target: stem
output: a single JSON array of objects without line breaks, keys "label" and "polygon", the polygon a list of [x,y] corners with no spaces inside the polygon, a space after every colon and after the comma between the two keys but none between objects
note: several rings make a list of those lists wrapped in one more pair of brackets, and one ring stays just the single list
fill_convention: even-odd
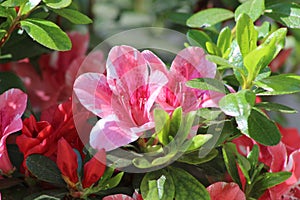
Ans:
[{"label": "stem", "polygon": [[0,48],[4,47],[3,46],[9,38],[12,33],[15,29],[18,24],[19,24],[19,19],[21,19],[17,16],[13,21],[12,24],[7,32],[1,40],[0,43]]}]

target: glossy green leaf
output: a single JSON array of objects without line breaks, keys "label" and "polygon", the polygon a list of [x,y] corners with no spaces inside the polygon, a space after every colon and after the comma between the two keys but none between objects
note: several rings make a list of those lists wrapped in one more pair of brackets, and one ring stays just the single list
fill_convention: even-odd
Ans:
[{"label": "glossy green leaf", "polygon": [[239,16],[239,17],[237,21],[236,30],[236,36],[237,40],[242,56],[245,58],[246,55],[257,47],[257,40],[258,34],[254,27],[253,21],[251,19],[247,14],[243,13]]},{"label": "glossy green leaf", "polygon": [[27,0],[7,0],[2,3],[1,4],[2,6],[7,7],[16,7],[21,5],[25,3]]},{"label": "glossy green leaf", "polygon": [[160,171],[147,172],[143,179],[140,186],[142,196],[144,200],[151,200],[155,199],[160,200],[173,200],[174,198],[175,192],[175,188],[173,180],[171,175],[165,170],[158,170]]},{"label": "glossy green leaf", "polygon": [[234,68],[236,67],[227,60],[221,57],[213,55],[207,55],[206,58],[208,60],[215,63],[215,64],[219,65],[218,68]]},{"label": "glossy green leaf", "polygon": [[272,33],[266,40],[266,41],[248,54],[244,59],[244,64],[248,71],[247,83],[251,86],[252,82],[263,68],[265,68],[276,56],[279,52],[284,46],[285,40],[285,36],[287,32],[287,29],[283,28],[281,28]]},{"label": "glossy green leaf", "polygon": [[72,0],[43,0],[44,3],[49,7],[55,9],[59,9],[67,7],[72,3]]},{"label": "glossy green leaf", "polygon": [[255,100],[256,97],[254,93],[248,90],[241,90],[240,92],[234,93],[229,94],[222,98],[219,102],[220,109],[227,115],[235,117],[239,130],[241,130],[244,134],[248,135],[248,129],[247,120],[251,112],[252,107],[254,106]]},{"label": "glossy green leaf", "polygon": [[233,12],[232,12],[229,10],[224,9],[220,8],[211,8],[199,12],[191,16],[187,21],[187,26],[194,28],[203,28],[210,27],[220,22],[230,19],[234,16]]},{"label": "glossy green leaf", "polygon": [[225,164],[227,170],[229,174],[234,181],[235,182],[241,187],[242,185],[240,179],[239,172],[238,174],[238,169],[236,163],[236,158],[237,150],[235,144],[231,143],[225,143],[223,146],[222,151]]},{"label": "glossy green leaf", "polygon": [[63,51],[70,50],[72,45],[70,40],[66,33],[61,30],[57,25],[52,22],[46,20],[40,19],[27,19],[20,22],[21,23],[21,27],[25,30],[32,39],[37,41],[39,43],[49,48],[54,50]]},{"label": "glossy green leaf", "polygon": [[170,118],[168,113],[163,110],[159,109],[155,109],[154,112],[155,130],[158,136],[159,141],[164,145],[167,145],[169,142],[169,134]]},{"label": "glossy green leaf", "polygon": [[263,79],[259,81],[255,81],[254,84],[262,88],[267,91],[259,93],[258,95],[279,95],[290,94],[298,92],[300,92],[300,76],[295,74],[281,74],[279,75],[273,76]]},{"label": "glossy green leaf", "polygon": [[219,49],[217,45],[212,42],[208,42],[210,41],[206,42],[206,48],[208,53],[212,55],[216,55],[217,56],[222,57],[222,53],[220,49]]},{"label": "glossy green leaf", "polygon": [[255,78],[255,81],[257,81],[261,80],[270,76],[272,72],[270,68],[271,67],[264,67],[264,69],[263,67]]},{"label": "glossy green leaf", "polygon": [[28,169],[31,173],[32,174],[40,180],[58,185],[65,185],[65,183],[61,176],[61,173],[56,164],[52,160],[45,156],[38,154],[32,154],[27,157],[26,161],[26,165]]},{"label": "glossy green leaf", "polygon": [[29,0],[31,1],[27,1],[23,7],[21,14],[26,14],[38,5],[41,1],[42,0]]},{"label": "glossy green leaf", "polygon": [[251,191],[250,196],[256,198],[260,197],[266,189],[270,188],[283,182],[288,179],[291,175],[291,173],[289,172],[271,172],[273,173],[268,172],[266,173],[265,173],[259,177],[257,182],[254,185]]},{"label": "glossy green leaf", "polygon": [[189,147],[186,152],[189,152],[194,151],[198,149],[209,140],[213,137],[212,136],[211,134],[200,134],[195,136],[191,139],[191,143]]},{"label": "glossy green leaf", "polygon": [[53,9],[54,12],[70,21],[71,22],[75,24],[88,24],[92,23],[92,20],[87,16],[83,14],[76,10],[65,8],[66,9],[61,9],[55,10]]},{"label": "glossy green leaf", "polygon": [[225,94],[226,92],[224,84],[220,81],[216,79],[206,78],[195,78],[197,79],[193,79],[187,82],[186,85],[192,88],[196,88],[202,90],[207,90],[214,91],[218,92],[223,93]]},{"label": "glossy green leaf", "polygon": [[249,0],[239,6],[235,11],[235,19],[237,22],[238,17],[243,13],[247,14],[253,20],[251,21],[256,21],[263,13],[265,8],[264,1],[265,0]]},{"label": "glossy green leaf", "polygon": [[269,146],[273,146],[279,143],[281,138],[281,135],[275,123],[267,117],[267,116],[260,112],[255,109],[252,109],[250,116],[248,118],[248,124],[249,136],[256,141],[264,145]]},{"label": "glossy green leaf", "polygon": [[0,5],[0,17],[7,17],[11,14],[10,13],[9,9],[15,9],[13,8],[8,8]]},{"label": "glossy green leaf", "polygon": [[175,199],[181,200],[188,199],[206,200],[210,200],[210,196],[206,189],[197,179],[187,172],[181,168],[169,167],[169,172],[173,179],[173,180],[175,187]]},{"label": "glossy green leaf", "polygon": [[297,110],[296,110],[285,105],[280,104],[272,102],[263,102],[256,104],[255,107],[269,111],[275,111],[285,113],[294,114],[292,113],[297,113]]},{"label": "glossy green leaf", "polygon": [[0,29],[0,40],[4,37],[7,32],[6,30]]},{"label": "glossy green leaf", "polygon": [[183,126],[182,121],[182,116],[183,114],[182,109],[183,108],[179,107],[175,109],[172,115],[171,121],[170,122],[170,126],[169,135],[172,135],[170,136],[175,137],[180,130],[182,130],[179,128]]},{"label": "glossy green leaf", "polygon": [[231,29],[228,27],[226,27],[222,29],[220,33],[217,41],[217,45],[220,50],[221,50],[223,56],[223,58],[226,52],[230,48],[232,39]]},{"label": "glossy green leaf", "polygon": [[212,151],[208,153],[205,157],[200,157],[199,155],[199,151],[194,151],[183,155],[176,161],[186,163],[188,164],[197,165],[208,162],[215,158],[218,154],[218,151],[215,149],[212,150]]},{"label": "glossy green leaf", "polygon": [[251,165],[249,161],[243,156],[238,153],[236,154],[237,158],[237,162],[244,176],[245,177],[248,184],[251,184],[251,180],[249,174],[249,170],[251,169]]},{"label": "glossy green leaf", "polygon": [[268,5],[267,6],[265,11],[265,15],[277,21],[290,28],[300,28],[300,5],[298,4],[282,1],[280,2],[274,4]]},{"label": "glossy green leaf", "polygon": [[107,180],[102,184],[105,185],[105,189],[108,189],[116,187],[121,181],[124,174],[124,172],[119,172],[118,174]]},{"label": "glossy green leaf", "polygon": [[192,46],[197,46],[201,47],[206,50],[206,42],[210,42],[212,41],[210,37],[204,32],[199,30],[189,30],[187,33],[187,38],[189,42]]}]

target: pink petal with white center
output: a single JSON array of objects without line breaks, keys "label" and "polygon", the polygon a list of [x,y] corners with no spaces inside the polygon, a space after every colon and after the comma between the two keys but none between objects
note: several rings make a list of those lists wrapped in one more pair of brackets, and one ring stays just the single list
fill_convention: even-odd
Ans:
[{"label": "pink petal with white center", "polygon": [[91,131],[90,136],[90,143],[92,147],[99,150],[103,148],[107,151],[110,151],[122,146],[126,145],[138,139],[139,135],[138,135],[131,131],[129,127],[125,124],[123,122],[119,121],[115,115],[111,115],[99,120],[96,124]]},{"label": "pink petal with white center", "polygon": [[223,182],[216,182],[208,187],[207,189],[210,195],[211,199],[212,200],[246,200],[245,194],[242,191],[237,184],[233,182],[229,183]]},{"label": "pink petal with white center", "polygon": [[210,61],[206,60],[204,50],[198,47],[188,47],[179,52],[177,56],[175,58],[171,66],[170,71],[174,72],[181,75],[181,76],[185,78],[185,80],[191,80],[191,79],[204,77],[209,78],[214,78],[216,73],[216,65]]},{"label": "pink petal with white center", "polygon": [[102,200],[136,200],[131,197],[123,194],[116,194],[114,195],[110,195],[103,198]]},{"label": "pink petal with white center", "polygon": [[96,115],[102,118],[111,114],[111,102],[112,92],[109,87],[107,83],[106,78],[103,74],[93,73],[85,73],[77,78],[74,84],[74,91],[82,105],[90,111]]},{"label": "pink petal with white center", "polygon": [[151,70],[151,72],[153,72],[157,70],[162,72],[167,76],[168,76],[168,72],[169,73],[165,65],[161,60],[161,59],[157,57],[154,53],[148,50],[146,50],[142,52],[142,54],[146,60]]},{"label": "pink petal with white center", "polygon": [[110,86],[113,91],[117,93],[118,92],[115,87],[117,81],[122,78],[125,77],[127,78],[129,71],[135,70],[130,73],[135,75],[135,79],[130,79],[126,85],[129,86],[132,84],[133,88],[136,85],[142,85],[146,82],[148,74],[148,70],[145,59],[140,52],[132,47],[128,46],[114,46],[110,51],[108,57],[106,66],[107,74],[107,79]]}]

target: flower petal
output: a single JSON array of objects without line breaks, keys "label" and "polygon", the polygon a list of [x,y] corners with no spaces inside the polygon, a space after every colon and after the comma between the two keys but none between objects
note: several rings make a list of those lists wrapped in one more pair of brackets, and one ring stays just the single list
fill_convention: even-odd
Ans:
[{"label": "flower petal", "polygon": [[106,78],[103,74],[93,73],[85,73],[77,78],[74,84],[74,91],[82,105],[90,111],[96,115],[103,118],[104,117],[110,114],[111,114],[111,99],[112,93],[107,83]]},{"label": "flower petal", "polygon": [[146,60],[151,70],[151,72],[153,72],[157,70],[162,72],[163,73],[167,76],[168,76],[168,71],[165,65],[161,60],[161,59],[157,57],[154,53],[148,50],[146,50],[142,52],[142,54]]},{"label": "flower petal", "polygon": [[131,197],[124,194],[116,194],[114,195],[110,195],[103,198],[102,200],[136,200]]},{"label": "flower petal", "polygon": [[177,56],[175,58],[171,66],[170,71],[179,74],[187,80],[191,80],[191,79],[204,77],[209,78],[214,78],[216,73],[216,65],[210,61],[206,60],[205,55],[203,49],[202,49],[198,47],[188,47],[179,52]]},{"label": "flower petal", "polygon": [[211,200],[221,200],[219,199],[226,200],[246,200],[245,194],[242,191],[237,184],[233,182],[229,183],[223,182],[216,182],[208,187],[207,189],[210,194],[211,198]]},{"label": "flower petal", "polygon": [[115,115],[111,115],[107,117],[99,120],[93,128],[90,134],[90,143],[92,147],[99,150],[103,148],[107,151],[110,151],[122,146],[126,145],[136,140],[139,136],[130,130],[130,129],[127,125],[120,121],[118,119]]}]

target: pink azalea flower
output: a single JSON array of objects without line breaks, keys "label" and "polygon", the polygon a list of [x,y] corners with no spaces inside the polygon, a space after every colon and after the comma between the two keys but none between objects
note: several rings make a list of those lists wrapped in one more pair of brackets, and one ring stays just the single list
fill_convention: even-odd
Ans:
[{"label": "pink azalea flower", "polygon": [[143,200],[142,195],[137,192],[136,191],[133,195],[133,197],[131,197],[127,195],[123,194],[119,194],[111,195],[104,197],[103,200]]},{"label": "pink azalea flower", "polygon": [[169,72],[164,63],[156,56],[152,52],[148,51],[141,52],[151,67],[151,69],[163,71],[169,79],[168,84],[164,87],[162,91],[159,95],[157,101],[166,111],[170,112],[174,111],[177,107],[181,106],[185,112],[188,112],[203,107],[218,107],[218,101],[225,95],[220,93],[211,91],[204,91],[190,88],[186,86],[186,81],[197,78],[214,78],[216,74],[216,65],[206,60],[204,52],[201,48],[197,47],[188,47],[179,52],[172,63]]},{"label": "pink azalea flower", "polygon": [[109,151],[130,143],[134,141],[140,137],[144,131],[152,129],[154,126],[152,115],[153,105],[161,89],[168,81],[164,73],[158,70],[153,71],[148,67],[146,61],[141,53],[137,50],[128,46],[117,46],[112,48],[108,56],[106,68],[107,75],[96,73],[86,73],[82,75],[75,81],[74,90],[80,102],[89,110],[101,118],[93,128],[90,135],[90,143],[94,148],[99,149],[103,148],[107,151]]},{"label": "pink azalea flower", "polygon": [[18,89],[11,89],[0,95],[0,103],[1,101],[0,110],[0,172],[4,174],[8,175],[12,172],[14,168],[11,163],[8,154],[6,146],[6,140],[9,135],[13,133],[22,129],[22,121],[21,117],[26,109],[27,103],[27,95]]},{"label": "pink azalea flower", "polygon": [[236,183],[232,182],[231,183],[221,182],[217,182],[207,187],[207,191],[209,192],[211,199],[212,200],[221,200],[219,199],[226,200],[246,200],[245,194],[243,192]]}]

